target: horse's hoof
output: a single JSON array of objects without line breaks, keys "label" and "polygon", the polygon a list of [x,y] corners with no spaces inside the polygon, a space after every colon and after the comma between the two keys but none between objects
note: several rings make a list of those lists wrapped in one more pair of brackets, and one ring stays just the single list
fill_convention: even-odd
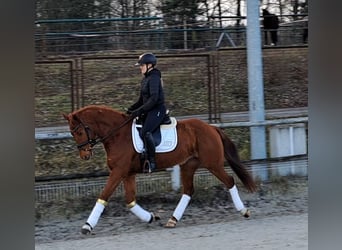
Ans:
[{"label": "horse's hoof", "polygon": [[243,217],[248,218],[250,217],[250,210],[246,208],[243,208],[240,212]]},{"label": "horse's hoof", "polygon": [[87,235],[85,234],[90,234],[92,229],[90,225],[88,224],[86,224],[82,226],[81,233]]},{"label": "horse's hoof", "polygon": [[175,218],[170,218],[167,223],[166,222],[165,228],[175,228],[177,223],[177,220],[173,219]]},{"label": "horse's hoof", "polygon": [[161,217],[157,214],[152,214],[153,216],[153,220],[156,221],[161,220]]},{"label": "horse's hoof", "polygon": [[152,223],[153,221],[157,221],[161,219],[162,218],[158,215],[153,213],[151,213],[151,218],[149,222],[147,223]]}]

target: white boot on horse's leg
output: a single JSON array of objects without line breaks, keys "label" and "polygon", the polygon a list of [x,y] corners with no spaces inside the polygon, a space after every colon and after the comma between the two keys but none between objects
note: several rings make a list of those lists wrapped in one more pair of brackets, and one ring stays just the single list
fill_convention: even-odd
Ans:
[{"label": "white boot on horse's leg", "polygon": [[178,204],[174,212],[172,217],[170,218],[165,226],[167,228],[173,228],[175,227],[177,222],[181,219],[183,215],[185,210],[189,203],[191,198],[189,195],[185,194],[183,194],[181,199]]},{"label": "white boot on horse's leg", "polygon": [[90,215],[87,220],[87,222],[83,225],[81,230],[82,234],[89,234],[96,225],[104,209],[107,204],[107,202],[101,199],[98,199]]},{"label": "white boot on horse's leg", "polygon": [[136,201],[130,202],[132,203],[127,204],[127,208],[140,219],[145,222],[151,223],[151,222],[155,221],[160,220],[160,216],[155,214],[151,212],[149,212],[144,209],[138,204],[137,205]]},{"label": "white boot on horse's leg", "polygon": [[242,202],[238,193],[238,191],[236,185],[234,185],[229,191],[231,195],[234,205],[237,211],[239,211],[243,217],[244,216],[246,218],[250,217],[250,213],[249,209],[245,208],[244,204]]}]

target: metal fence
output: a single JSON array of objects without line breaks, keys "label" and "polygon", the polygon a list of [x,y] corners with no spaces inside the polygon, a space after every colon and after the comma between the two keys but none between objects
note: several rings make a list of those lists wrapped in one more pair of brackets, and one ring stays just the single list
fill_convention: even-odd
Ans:
[{"label": "metal fence", "polygon": [[[107,177],[100,177],[98,178],[80,179],[59,181],[37,182],[35,186],[35,196],[36,202],[44,202],[87,197],[94,197],[94,199],[98,196],[105,184]],[[270,174],[270,180],[274,176],[279,176],[279,173],[284,172],[288,172],[292,175],[297,176],[307,176],[308,161],[307,156],[295,156],[293,159],[289,158],[278,160],[275,159],[271,160],[245,162],[245,165],[249,167],[253,166],[253,171],[258,171],[258,168],[262,168],[267,167]],[[172,185],[172,171],[164,171],[151,174],[137,174],[137,195],[144,195],[159,192],[166,192],[171,191],[174,189]],[[217,185],[223,185],[217,178],[205,169],[200,169],[195,173],[194,180],[195,189],[198,188],[208,188]],[[114,193],[112,197],[123,196],[124,194],[123,185],[120,184]],[[224,167],[228,173],[234,176],[234,174],[228,166]],[[238,179],[236,178],[237,183],[239,183]]]},{"label": "metal fence", "polygon": [[[239,18],[235,17],[227,17],[222,20],[213,18],[209,21],[183,24],[170,26],[165,24],[164,20],[159,17],[149,17],[133,18],[82,19],[37,20],[35,36],[36,52],[37,57],[41,57],[49,55],[74,54],[122,50],[126,51],[139,50],[183,50],[216,49],[222,47],[246,47],[246,28],[245,17],[240,17],[242,22],[236,23]],[[303,44],[307,43],[304,35],[308,28],[307,21],[304,15],[290,15],[291,20],[298,19],[290,22],[288,17],[278,28],[279,46],[283,46]]]},{"label": "metal fence", "polygon": [[[35,122],[37,127],[64,125],[65,121],[61,115],[62,112],[67,113],[89,104],[104,104],[120,110],[131,105],[138,94],[141,76],[133,65],[140,53],[126,53],[112,55],[87,55],[74,57],[54,58],[36,61],[35,68]],[[245,49],[228,49],[214,52],[180,53],[157,52],[158,56],[158,68],[162,71],[167,105],[174,116],[195,115],[207,113],[210,122],[221,122],[221,113],[248,110],[247,62]],[[263,51],[264,71],[265,109],[307,106],[307,47],[291,47],[266,49]]]}]

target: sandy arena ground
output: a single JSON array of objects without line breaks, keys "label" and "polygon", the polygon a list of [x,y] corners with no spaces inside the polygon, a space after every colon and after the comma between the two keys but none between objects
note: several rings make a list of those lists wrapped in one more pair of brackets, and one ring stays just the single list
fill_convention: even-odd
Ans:
[{"label": "sandy arena ground", "polygon": [[[137,249],[141,250],[166,249],[194,249],[198,250],[205,249],[241,249],[245,250],[252,249],[308,249],[308,191],[306,178],[288,178],[288,179],[270,183],[261,184],[258,192],[253,194],[245,192],[240,187],[240,197],[252,213],[251,218],[247,219],[240,216],[233,206],[228,191],[220,187],[214,187],[209,190],[195,194],[177,227],[173,229],[167,229],[163,226],[171,215],[177,204],[180,194],[165,194],[138,198],[138,203],[147,210],[156,212],[161,216],[161,220],[150,224],[142,222],[127,210],[122,201],[112,201],[103,214],[91,235],[81,235],[80,229],[91,211],[93,204],[89,204],[89,210],[72,214],[68,213],[64,216],[53,216],[55,207],[50,206],[42,213],[35,226],[36,230],[35,236],[36,250],[64,249],[62,250],[80,249],[84,250],[91,249]],[[207,197],[202,193],[210,193]]]}]

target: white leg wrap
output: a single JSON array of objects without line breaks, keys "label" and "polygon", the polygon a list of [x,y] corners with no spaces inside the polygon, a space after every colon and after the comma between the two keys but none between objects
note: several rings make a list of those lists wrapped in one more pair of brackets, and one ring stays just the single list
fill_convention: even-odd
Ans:
[{"label": "white leg wrap", "polygon": [[230,189],[229,190],[229,191],[231,195],[233,202],[237,210],[240,211],[245,208],[244,205],[241,200],[239,196],[238,191],[236,185],[235,185]]},{"label": "white leg wrap", "polygon": [[143,221],[148,222],[150,222],[152,217],[152,214],[149,212],[143,209],[140,205],[136,204],[134,206],[130,208],[130,211]]},{"label": "white leg wrap", "polygon": [[101,202],[97,201],[90,215],[87,220],[87,223],[93,228],[95,227],[105,207],[104,202]]},{"label": "white leg wrap", "polygon": [[180,201],[179,202],[173,214],[173,218],[174,217],[179,221],[183,215],[184,212],[190,201],[191,197],[189,195],[183,194]]}]

